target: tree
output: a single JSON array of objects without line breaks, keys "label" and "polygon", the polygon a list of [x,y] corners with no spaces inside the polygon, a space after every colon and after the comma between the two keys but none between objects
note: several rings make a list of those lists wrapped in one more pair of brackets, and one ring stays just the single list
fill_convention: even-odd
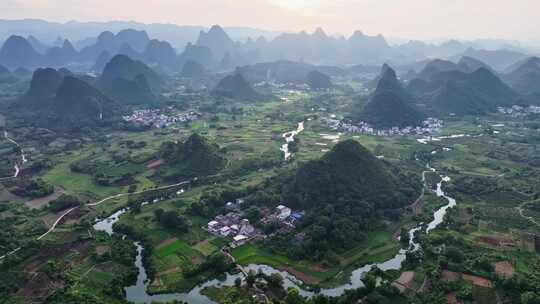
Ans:
[{"label": "tree", "polygon": [[157,212],[160,213],[159,218],[159,224],[163,227],[167,229],[176,230],[183,232],[187,232],[190,226],[189,222],[185,217],[178,215],[178,213],[174,211],[168,211],[164,212]]},{"label": "tree", "polygon": [[404,245],[408,245],[410,240],[409,232],[406,229],[402,228],[401,227],[400,238],[400,242]]},{"label": "tree", "polygon": [[267,281],[270,288],[279,289],[283,288],[283,277],[278,273],[274,273],[266,277],[266,281]]},{"label": "tree", "polygon": [[246,277],[246,284],[250,287],[252,287],[254,284],[256,280],[256,275],[254,271],[250,269]]},{"label": "tree", "polygon": [[137,214],[141,212],[142,204],[141,202],[132,200],[132,201],[129,202],[128,205],[129,208],[132,213]]},{"label": "tree", "polygon": [[521,303],[526,304],[540,304],[540,293],[537,293],[529,291],[530,292],[526,292],[521,295]]},{"label": "tree", "polygon": [[298,289],[290,287],[287,291],[287,295],[285,299],[285,303],[288,304],[304,304],[305,302],[304,298],[300,295]]},{"label": "tree", "polygon": [[156,209],[154,211],[155,220],[158,221],[159,221],[159,220],[161,216],[164,212],[164,210],[160,208]]},{"label": "tree", "polygon": [[369,273],[363,278],[365,279],[362,280],[367,290],[371,290],[375,289],[376,285],[376,277],[373,275]]},{"label": "tree", "polygon": [[240,288],[238,287],[242,287],[241,286],[242,281],[241,278],[236,278],[234,284],[235,282],[235,287]]}]

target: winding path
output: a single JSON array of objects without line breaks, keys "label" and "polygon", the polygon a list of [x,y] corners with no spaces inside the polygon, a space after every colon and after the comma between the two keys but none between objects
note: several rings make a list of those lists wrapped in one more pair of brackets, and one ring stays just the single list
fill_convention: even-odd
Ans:
[{"label": "winding path", "polygon": [[527,202],[523,203],[519,206],[515,208],[519,211],[520,216],[525,219],[526,219],[537,226],[540,226],[540,222],[539,224],[533,217],[524,215],[524,210],[523,206],[528,203]]},{"label": "winding path", "polygon": [[192,181],[184,181],[175,184],[144,190],[135,192],[127,193],[122,193],[111,196],[110,196],[99,201],[94,203],[86,204],[86,206],[95,206],[99,205],[104,202],[109,200],[125,196],[132,195],[140,194],[148,192],[162,190],[172,188],[178,186],[187,184],[191,182]]},{"label": "winding path", "polygon": [[[188,184],[192,181],[187,180],[189,181],[185,181],[169,185],[140,191],[136,192],[126,193],[122,193],[110,196],[103,199],[94,203],[87,204],[84,206],[96,206],[101,204],[109,200],[130,195],[136,194],[140,194],[148,192],[162,190],[171,188],[187,184]],[[73,207],[62,214],[53,224],[48,231],[36,238],[36,240],[40,240],[55,230],[62,219],[75,210],[80,207]],[[4,255],[0,256],[0,261],[9,256],[15,253],[21,249],[20,246],[12,251],[7,253]]]},{"label": "winding path", "polygon": [[64,213],[56,220],[48,231],[38,237],[37,240],[39,240],[43,238],[53,231],[63,218],[73,211],[74,210],[78,208],[79,207],[73,207]]}]

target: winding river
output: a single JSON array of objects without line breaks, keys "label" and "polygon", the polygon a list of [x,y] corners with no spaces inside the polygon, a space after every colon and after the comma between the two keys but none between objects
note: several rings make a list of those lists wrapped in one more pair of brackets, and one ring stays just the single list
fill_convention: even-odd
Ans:
[{"label": "winding river", "polygon": [[[381,263],[369,264],[352,271],[349,283],[333,288],[321,289],[319,293],[329,296],[338,296],[344,293],[348,289],[355,289],[363,286],[362,278],[375,266],[382,270],[399,270],[403,262],[406,258],[406,253],[420,249],[420,244],[416,242],[415,234],[425,228],[426,233],[429,233],[443,222],[448,209],[456,206],[456,200],[445,193],[442,189],[443,184],[451,180],[446,176],[441,176],[441,180],[437,185],[435,192],[437,196],[445,198],[448,203],[435,211],[433,215],[434,219],[426,225],[420,223],[415,227],[409,230],[409,244],[408,248],[401,249],[394,257]],[[243,278],[243,273],[233,274],[227,274],[223,280],[214,279],[206,282],[193,289],[188,293],[176,293],[153,295],[147,293],[149,282],[145,268],[142,262],[142,253],[144,249],[139,242],[133,242],[137,248],[137,253],[135,264],[139,271],[136,284],[132,286],[125,287],[126,297],[127,300],[135,303],[143,303],[162,302],[176,300],[185,301],[191,304],[216,304],[212,300],[201,294],[202,290],[207,287],[233,286],[236,278]],[[316,293],[305,288],[299,279],[287,272],[281,271],[267,265],[256,265],[252,264],[243,268],[247,271],[252,270],[256,271],[261,270],[268,274],[274,273],[278,273],[282,275],[284,279],[284,288],[293,287],[298,289],[301,295],[308,297],[312,296]],[[123,214],[129,210],[127,207],[116,212],[107,218],[97,221],[94,226],[94,230],[103,231],[111,235],[114,233],[113,228],[113,224],[118,221]],[[427,167],[428,171],[436,172],[435,168],[431,168],[428,163]],[[302,130],[304,126],[299,124],[298,130]],[[423,178],[425,183],[425,178],[423,173]]]},{"label": "winding river", "polygon": [[[21,157],[21,165],[27,162],[26,156],[23,149],[20,146],[18,142],[17,142],[13,139],[9,137],[7,130],[4,130],[4,138],[12,143],[19,148]],[[13,176],[7,177],[2,178],[2,179],[15,178],[19,176],[20,170],[19,164],[17,161],[14,166],[14,169],[15,171]]]},{"label": "winding river", "polygon": [[300,122],[297,126],[297,129],[295,130],[284,133],[282,136],[285,140],[285,143],[281,146],[280,150],[284,153],[284,157],[286,161],[290,159],[292,157],[292,153],[289,150],[289,143],[293,142],[295,140],[295,136],[302,132],[304,129],[304,122]]}]

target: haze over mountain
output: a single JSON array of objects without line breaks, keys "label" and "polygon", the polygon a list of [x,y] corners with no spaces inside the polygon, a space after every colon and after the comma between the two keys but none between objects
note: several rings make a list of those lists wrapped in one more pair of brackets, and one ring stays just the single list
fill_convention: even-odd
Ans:
[{"label": "haze over mountain", "polygon": [[203,66],[199,63],[195,61],[191,60],[188,60],[182,67],[181,74],[183,77],[194,78],[200,78],[205,74],[205,70]]},{"label": "haze over mountain", "polygon": [[326,89],[330,89],[332,86],[331,78],[327,75],[318,71],[314,70],[314,71],[309,72],[306,77],[306,82],[309,86],[311,89],[315,90]]},{"label": "haze over mountain", "polygon": [[42,57],[39,53],[35,51],[31,44],[24,38],[20,36],[10,36],[5,42],[0,50],[0,64],[1,64],[9,68],[28,67],[32,67],[38,65],[42,61]]},{"label": "haze over mountain", "polygon": [[464,72],[458,69],[444,70],[432,73],[429,77],[422,79],[416,79],[410,82],[408,88],[412,92],[429,107],[436,111],[448,114],[451,113],[462,115],[467,114],[483,114],[495,111],[497,106],[506,106],[513,105],[519,96],[507,85],[492,72],[484,67],[482,67],[471,73]]},{"label": "haze over mountain", "polygon": [[533,94],[535,93],[540,94],[540,57],[531,57],[519,62],[512,66],[508,68],[508,73],[504,75],[504,78],[514,89],[523,94]]},{"label": "haze over mountain", "polygon": [[278,60],[280,61],[258,63],[256,64],[239,67],[238,70],[249,82],[254,83],[265,81],[287,83],[305,83],[309,73],[313,71],[318,71],[330,76],[344,76],[347,72],[343,69],[338,67],[328,66],[319,66],[306,63],[284,60]]},{"label": "haze over mountain", "polygon": [[220,80],[216,87],[212,91],[212,95],[217,96],[233,99],[241,101],[256,101],[261,100],[263,96],[254,89],[244,78],[241,73],[237,72],[235,74],[227,76]]},{"label": "haze over mountain", "polygon": [[142,62],[132,59],[124,55],[115,55],[106,65],[98,81],[98,86],[104,90],[107,91],[112,89],[114,81],[118,79],[122,79],[132,81],[136,79],[139,75],[143,75],[146,80],[145,80],[151,89],[157,92],[163,88],[165,84],[163,78]]},{"label": "haze over mountain", "polygon": [[39,106],[43,103],[50,99],[55,97],[56,93],[62,82],[64,77],[60,72],[52,68],[47,68],[43,69],[38,69],[34,71],[30,85],[29,89],[23,98],[24,102],[32,104],[32,106]]},{"label": "haze over mountain", "polygon": [[[488,51],[483,49],[476,50],[471,48],[475,43],[454,40],[439,44],[430,44],[414,40],[401,45],[390,45],[382,35],[368,35],[358,30],[348,37],[328,35],[322,28],[317,28],[312,34],[304,31],[297,33],[282,33],[269,39],[259,36],[254,36],[243,41],[235,41],[223,27],[214,24],[208,31],[199,30],[198,34],[185,44],[179,45],[167,40],[159,40],[145,31],[128,28],[121,29],[115,34],[108,29],[85,40],[84,45],[79,43],[78,49],[74,46],[73,41],[59,38],[60,33],[56,36],[55,47],[44,50],[43,55],[30,45],[35,45],[41,49],[45,47],[34,36],[30,36],[33,42],[19,40],[19,47],[15,47],[13,39],[8,39],[4,47],[6,51],[4,62],[10,61],[13,67],[25,66],[30,68],[49,66],[59,67],[70,64],[91,68],[106,52],[111,56],[122,54],[160,68],[169,73],[177,72],[186,61],[193,60],[210,69],[232,71],[236,67],[256,63],[283,60],[306,62],[319,65],[334,65],[381,64],[389,61],[395,65],[412,63],[430,57],[453,58],[462,54],[472,58],[485,57],[499,70],[513,63],[515,59],[522,59],[524,55],[518,52],[502,49]],[[25,62],[16,59],[14,49],[24,48],[30,59]]]},{"label": "haze over mountain", "polygon": [[39,126],[59,130],[75,130],[87,126],[92,126],[100,123],[113,117],[117,111],[117,106],[114,101],[107,97],[91,85],[84,81],[76,77],[70,75],[69,71],[63,70],[57,70],[50,68],[36,70],[33,75],[29,90],[22,96],[17,104],[21,111],[33,117],[33,121]]}]

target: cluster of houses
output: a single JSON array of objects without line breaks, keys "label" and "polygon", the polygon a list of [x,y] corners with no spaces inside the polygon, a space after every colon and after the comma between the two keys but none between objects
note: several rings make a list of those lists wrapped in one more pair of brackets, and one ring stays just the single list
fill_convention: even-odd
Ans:
[{"label": "cluster of houses", "polygon": [[278,89],[285,89],[300,90],[305,91],[310,90],[310,88],[307,84],[303,83],[293,83],[291,82],[287,83],[283,83],[272,81],[263,81],[256,83],[252,86],[257,87],[271,88]]},{"label": "cluster of houses", "polygon": [[[225,214],[217,215],[212,221],[208,222],[206,229],[211,233],[217,236],[227,238],[233,238],[230,246],[234,248],[240,246],[253,239],[262,239],[266,237],[261,230],[254,227],[249,220],[243,217],[243,213],[239,209],[239,205],[243,204],[241,199],[234,202],[229,202],[225,205],[229,212]],[[302,213],[293,213],[291,209],[283,205],[279,205],[273,212],[262,212],[267,213],[261,220],[262,224],[276,223],[281,228],[289,230],[295,228],[295,222],[302,218]]]},{"label": "cluster of houses", "polygon": [[540,107],[538,106],[527,106],[529,107],[515,105],[511,107],[498,107],[497,109],[499,113],[506,115],[508,115],[514,118],[522,118],[527,116],[531,114],[540,114]]},{"label": "cluster of houses", "polygon": [[342,120],[339,120],[332,117],[328,118],[324,117],[320,119],[327,124],[330,128],[350,133],[354,133],[371,135],[382,136],[390,136],[423,135],[438,134],[443,126],[443,121],[439,119],[430,117],[423,121],[422,126],[415,126],[417,127],[408,126],[403,128],[395,127],[387,129],[377,129],[365,122],[354,123]]},{"label": "cluster of houses", "polygon": [[283,205],[276,206],[275,212],[268,214],[260,221],[264,224],[276,223],[281,228],[287,229],[287,230],[295,228],[295,222],[302,218],[303,213],[299,212],[293,212],[290,208]]},{"label": "cluster of houses", "polygon": [[142,110],[136,110],[130,115],[123,116],[123,121],[131,122],[155,128],[164,128],[178,123],[187,122],[193,121],[198,119],[199,114],[192,112],[187,113],[167,114],[162,113],[162,111],[158,109],[144,109]]}]

